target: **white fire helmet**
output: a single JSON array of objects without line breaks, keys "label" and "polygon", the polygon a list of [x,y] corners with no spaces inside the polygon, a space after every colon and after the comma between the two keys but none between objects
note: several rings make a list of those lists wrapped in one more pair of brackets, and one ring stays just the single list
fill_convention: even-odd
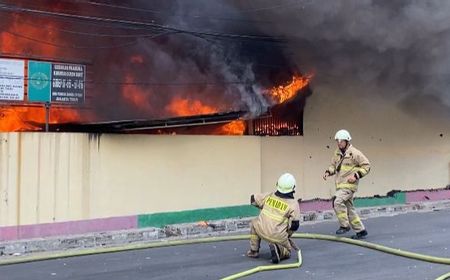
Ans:
[{"label": "white fire helmet", "polygon": [[347,130],[343,129],[342,129],[338,131],[337,131],[335,135],[335,140],[343,140],[350,141],[352,139],[350,134]]},{"label": "white fire helmet", "polygon": [[290,193],[295,190],[294,189],[296,185],[296,181],[293,175],[289,173],[284,173],[286,174],[281,175],[278,180],[277,183],[277,189],[279,192],[285,194]]}]

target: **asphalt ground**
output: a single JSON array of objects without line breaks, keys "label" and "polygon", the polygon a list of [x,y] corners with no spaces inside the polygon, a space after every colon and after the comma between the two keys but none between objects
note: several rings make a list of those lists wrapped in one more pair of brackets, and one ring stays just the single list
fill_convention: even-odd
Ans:
[{"label": "asphalt ground", "polygon": [[[0,279],[16,280],[23,279],[94,279],[98,280],[141,279],[217,279],[261,265],[269,264],[270,253],[267,244],[263,242],[260,259],[249,259],[244,255],[249,245],[248,241],[231,241],[150,249],[69,258],[3,266],[0,267]],[[352,245],[326,241],[296,239],[297,244],[301,247],[303,256],[303,265],[297,269],[260,272],[244,279],[375,279],[433,279],[450,271],[450,265],[441,265],[412,260]],[[411,213],[388,217],[381,217],[364,220],[369,235],[366,241],[424,254],[450,258],[450,209],[425,213]],[[316,224],[301,226],[299,232],[333,234],[338,226],[336,222],[325,222]],[[284,262],[294,262],[294,258]]]}]

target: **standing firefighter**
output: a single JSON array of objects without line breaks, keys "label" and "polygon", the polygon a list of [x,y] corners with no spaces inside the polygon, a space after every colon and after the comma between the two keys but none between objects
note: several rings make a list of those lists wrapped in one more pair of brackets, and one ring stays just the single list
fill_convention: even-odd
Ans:
[{"label": "standing firefighter", "polygon": [[296,245],[290,238],[294,231],[299,228],[300,211],[298,202],[294,199],[294,195],[296,183],[294,176],[288,173],[281,175],[277,182],[277,191],[273,193],[257,194],[251,196],[251,204],[261,209],[260,215],[251,222],[251,232],[250,249],[247,253],[248,257],[256,258],[259,257],[259,252],[261,239],[266,240],[269,244],[273,263],[278,263],[282,260],[290,258],[292,248],[297,249]]},{"label": "standing firefighter", "polygon": [[370,162],[364,154],[350,144],[351,136],[347,130],[339,130],[335,136],[338,148],[335,152],[330,167],[325,171],[324,180],[330,176],[335,175],[336,192],[333,204],[336,215],[340,224],[340,228],[336,232],[336,234],[343,234],[347,232],[352,228],[357,233],[351,237],[354,239],[362,239],[368,234],[353,205],[353,198],[354,194],[357,190],[358,184],[360,179],[369,173],[370,169]]}]

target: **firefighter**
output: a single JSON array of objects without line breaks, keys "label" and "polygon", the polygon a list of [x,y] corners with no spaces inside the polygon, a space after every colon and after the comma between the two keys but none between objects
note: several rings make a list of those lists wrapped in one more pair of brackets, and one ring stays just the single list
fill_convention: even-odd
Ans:
[{"label": "firefighter", "polygon": [[276,185],[277,189],[275,192],[251,195],[251,204],[261,209],[259,216],[251,221],[251,230],[250,249],[247,253],[248,257],[256,258],[259,257],[259,252],[261,239],[268,241],[271,254],[271,259],[273,263],[278,263],[282,260],[290,258],[292,249],[299,250],[290,237],[299,227],[300,213],[299,204],[294,198],[296,184],[296,180],[292,174],[286,173],[279,177]]},{"label": "firefighter", "polygon": [[366,156],[360,151],[353,146],[350,142],[352,138],[350,134],[347,130],[340,130],[335,134],[335,138],[338,148],[335,152],[331,164],[324,174],[323,179],[325,180],[330,176],[335,175],[336,192],[333,201],[333,205],[340,227],[335,234],[343,234],[347,232],[352,228],[357,233],[351,237],[354,239],[361,239],[366,237],[368,233],[363,224],[354,207],[353,200],[354,194],[357,190],[359,180],[368,174],[371,168],[370,163]]}]

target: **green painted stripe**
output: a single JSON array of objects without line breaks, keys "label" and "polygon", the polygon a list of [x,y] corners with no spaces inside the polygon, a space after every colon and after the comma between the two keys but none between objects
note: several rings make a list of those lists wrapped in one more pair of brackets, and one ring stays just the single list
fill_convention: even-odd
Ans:
[{"label": "green painted stripe", "polygon": [[403,192],[395,193],[393,197],[383,197],[361,198],[356,198],[354,202],[356,208],[357,207],[364,207],[381,206],[386,205],[401,204],[405,204],[406,202],[406,194]]},{"label": "green painted stripe", "polygon": [[217,220],[231,218],[250,217],[259,215],[259,209],[250,205],[244,205],[242,206],[237,206],[191,210],[176,212],[169,212],[148,214],[138,215],[138,228],[149,227],[163,227],[166,225],[184,223],[189,223],[208,220]]},{"label": "green painted stripe", "polygon": [[[168,212],[138,215],[138,228],[151,227],[163,227],[167,225],[185,223],[189,223],[208,220],[218,220],[232,218],[237,218],[257,216],[259,213],[259,209],[250,205],[241,205],[243,206],[238,206],[215,208],[200,209],[174,212]],[[392,197],[356,198],[354,202],[355,207],[367,207],[400,204],[406,204],[406,196],[404,192],[397,193]]]}]

